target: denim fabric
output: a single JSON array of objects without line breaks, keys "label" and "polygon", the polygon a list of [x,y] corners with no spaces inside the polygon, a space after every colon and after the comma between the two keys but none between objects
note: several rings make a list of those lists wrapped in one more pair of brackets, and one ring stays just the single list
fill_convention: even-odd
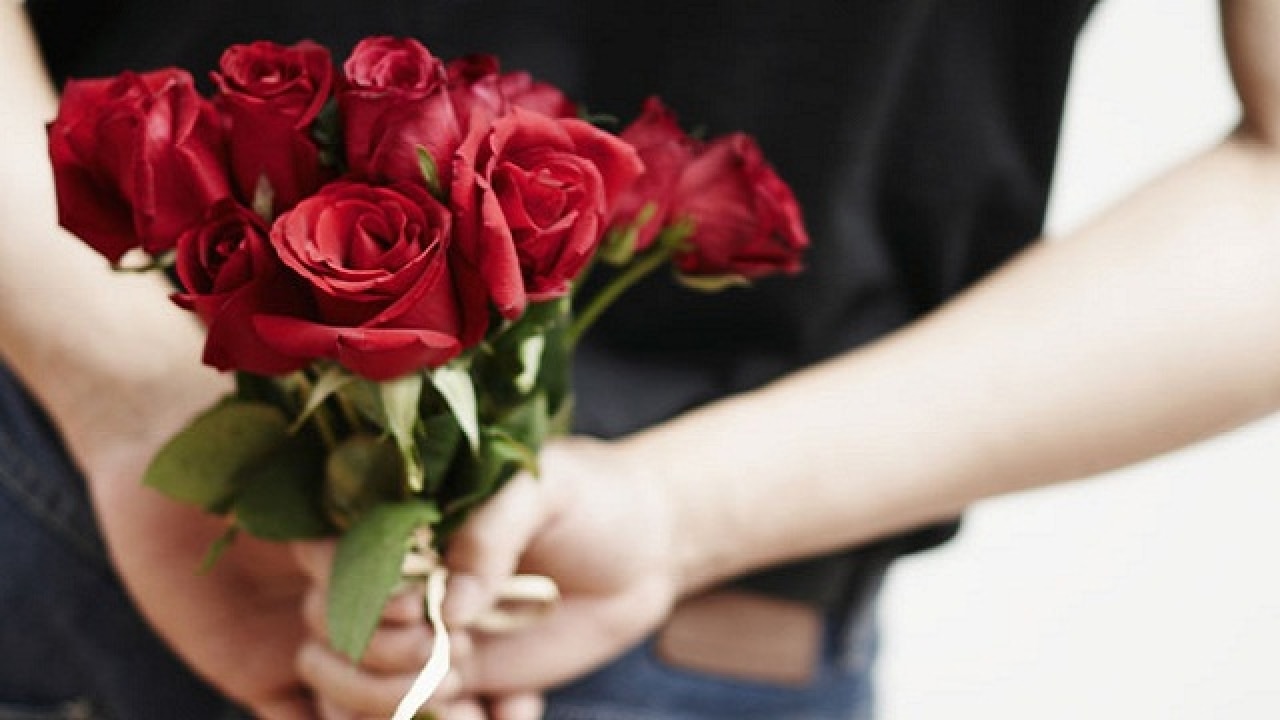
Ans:
[{"label": "denim fabric", "polygon": [[[134,609],[109,563],[89,505],[83,479],[68,459],[52,429],[12,376],[0,365],[0,720],[235,720],[245,716],[187,670],[166,648]],[[821,677],[810,688],[790,689],[713,677],[669,667],[653,653],[651,642],[637,647],[612,664],[552,695],[547,720],[861,720],[870,716],[870,668],[875,642],[871,612],[857,611],[852,618],[833,617],[829,623]]]},{"label": "denim fabric", "polygon": [[848,617],[829,617],[819,673],[811,685],[804,687],[787,687],[715,676],[668,665],[654,650],[654,642],[649,640],[601,670],[551,694],[545,720],[868,720],[873,716],[872,667],[877,645],[875,617],[869,605],[853,611]]},{"label": "denim fabric", "polygon": [[90,509],[83,480],[67,457],[50,425],[7,371],[0,366],[0,720],[228,720],[237,716],[232,706],[189,672],[166,648],[137,613],[111,568]]}]

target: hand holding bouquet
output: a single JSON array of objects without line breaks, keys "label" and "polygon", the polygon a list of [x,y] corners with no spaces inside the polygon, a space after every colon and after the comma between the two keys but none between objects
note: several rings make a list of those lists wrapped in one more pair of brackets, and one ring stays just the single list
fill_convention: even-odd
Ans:
[{"label": "hand holding bouquet", "polygon": [[[170,69],[69,83],[49,134],[62,224],[121,269],[171,269],[179,287],[172,298],[207,325],[204,362],[237,375],[237,391],[196,419],[158,454],[146,475],[149,486],[228,518],[228,530],[209,560],[241,531],[278,541],[339,535],[327,618],[332,645],[358,660],[387,598],[406,573],[430,576],[438,597],[444,579],[437,560],[452,531],[518,471],[537,472],[537,452],[547,437],[569,431],[572,402],[569,374],[574,344],[623,290],[669,262],[689,286],[710,291],[779,271],[795,272],[807,239],[794,198],[749,137],[737,133],[704,142],[687,136],[657,99],[648,100],[640,117],[616,136],[582,120],[562,91],[479,55],[443,62],[414,40],[379,37],[361,41],[338,73],[326,49],[308,41],[289,47],[263,42],[229,48],[213,78],[218,92],[205,99],[185,71]],[[592,297],[580,291],[587,271],[611,274]],[[425,697],[404,704],[408,718]]]}]

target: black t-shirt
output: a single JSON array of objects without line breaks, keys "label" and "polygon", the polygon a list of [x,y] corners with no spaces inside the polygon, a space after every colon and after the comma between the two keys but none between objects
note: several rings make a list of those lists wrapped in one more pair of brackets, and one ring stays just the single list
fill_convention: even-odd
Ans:
[{"label": "black t-shirt", "polygon": [[[178,64],[203,79],[227,44],[262,39],[290,42],[309,37],[330,46],[339,61],[359,38],[373,34],[414,35],[443,58],[479,51],[499,54],[507,68],[522,68],[555,83],[593,110],[630,118],[650,92],[661,95],[689,127],[752,133],[800,199],[813,240],[804,275],[762,281],[754,288],[705,297],[674,288],[670,278],[656,278],[633,291],[591,332],[576,361],[578,426],[583,432],[616,437],[724,395],[755,387],[789,371],[876,338],[931,309],[1009,257],[1040,232],[1055,152],[1065,86],[1076,37],[1095,0],[800,0],[721,0],[702,2],[683,0],[362,0],[210,0],[193,4],[162,0],[29,0],[28,7],[57,80]],[[954,526],[941,526],[801,567],[767,573],[753,581],[785,594],[831,601],[842,587],[901,552],[946,538]]]}]

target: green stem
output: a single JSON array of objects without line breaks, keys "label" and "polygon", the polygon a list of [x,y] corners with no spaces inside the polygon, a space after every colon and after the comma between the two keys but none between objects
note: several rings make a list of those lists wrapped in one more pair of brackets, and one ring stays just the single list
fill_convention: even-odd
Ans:
[{"label": "green stem", "polygon": [[331,450],[337,447],[337,438],[327,409],[323,404],[315,410],[312,415],[311,420],[315,425],[327,449]]},{"label": "green stem", "polygon": [[669,261],[677,249],[677,243],[659,242],[651,251],[639,257],[622,272],[606,285],[574,319],[568,334],[570,347],[576,346],[580,338],[613,303],[623,293],[638,282]]},{"label": "green stem", "polygon": [[[309,422],[313,423],[321,437],[327,449],[331,450],[337,447],[337,438],[327,409],[323,403],[310,415]],[[301,400],[300,405],[304,408],[314,387],[311,379],[304,370],[294,375],[300,389]]]},{"label": "green stem", "polygon": [[352,434],[360,432],[362,426],[359,413],[349,399],[339,390],[333,393],[337,404]]}]

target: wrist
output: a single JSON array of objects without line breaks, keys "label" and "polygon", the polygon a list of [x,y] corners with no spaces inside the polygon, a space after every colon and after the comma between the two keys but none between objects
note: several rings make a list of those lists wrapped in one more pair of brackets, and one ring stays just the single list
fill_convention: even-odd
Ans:
[{"label": "wrist", "polygon": [[639,469],[638,478],[645,484],[654,504],[658,535],[664,539],[668,572],[677,597],[691,595],[752,569],[752,543],[749,524],[738,520],[744,500],[734,482],[726,479],[725,472],[744,473],[742,467],[726,467],[723,460],[709,447],[705,433],[691,417],[682,417],[646,430],[624,441],[625,452],[638,460],[630,465]]}]

